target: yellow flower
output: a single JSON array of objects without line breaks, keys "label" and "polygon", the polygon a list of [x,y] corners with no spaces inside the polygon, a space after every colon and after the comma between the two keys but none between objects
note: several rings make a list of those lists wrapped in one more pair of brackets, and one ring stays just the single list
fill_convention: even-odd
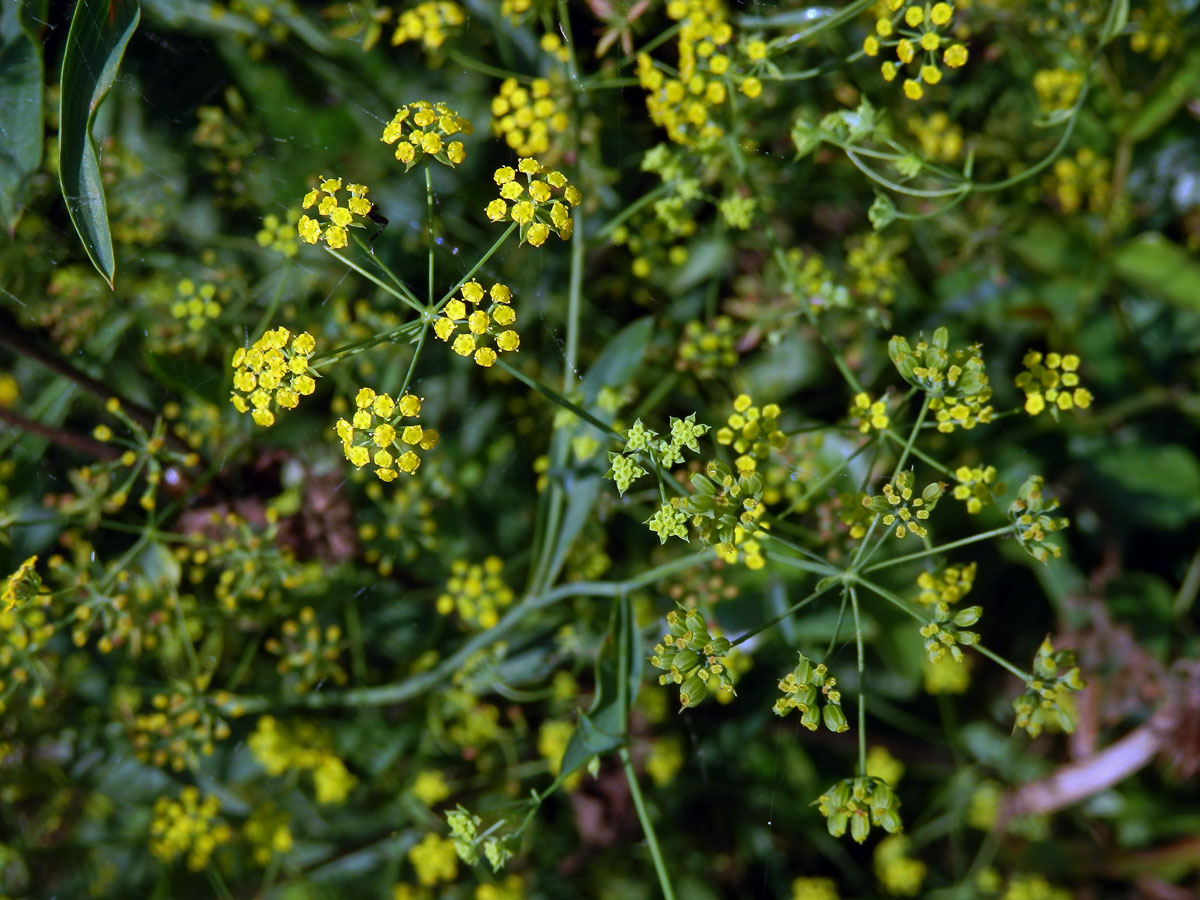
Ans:
[{"label": "yellow flower", "polygon": [[340,207],[338,195],[342,189],[342,178],[328,179],[322,176],[318,187],[311,190],[306,194],[301,204],[303,209],[309,209],[316,205],[318,215],[329,219],[329,224],[322,229],[321,223],[307,215],[302,215],[297,223],[297,234],[307,243],[314,244],[323,238],[331,249],[340,249],[348,244],[348,227],[362,227],[354,219],[367,216],[372,208],[372,203],[364,198],[369,188],[358,184],[349,185],[347,189],[350,194],[346,207]]},{"label": "yellow flower", "polygon": [[386,144],[396,144],[395,157],[405,163],[407,171],[427,156],[453,168],[465,159],[465,147],[460,140],[443,141],[456,135],[470,135],[473,130],[472,124],[442,103],[432,104],[421,99],[400,108],[385,127],[380,139]]},{"label": "yellow flower", "polygon": [[423,885],[431,887],[441,882],[452,882],[457,876],[457,855],[453,841],[441,838],[429,832],[421,841],[409,850],[408,856],[416,872],[418,881]]},{"label": "yellow flower", "polygon": [[384,482],[392,482],[400,471],[412,475],[420,465],[420,457],[409,448],[416,445],[428,451],[436,446],[438,439],[437,432],[413,423],[406,423],[398,432],[396,427],[405,418],[415,418],[420,412],[421,402],[415,395],[405,394],[397,401],[387,394],[378,394],[371,389],[363,387],[354,398],[358,409],[351,420],[339,419],[335,425],[335,431],[342,444],[345,458],[359,469],[373,462],[376,476]]},{"label": "yellow flower", "polygon": [[271,408],[274,403],[283,408],[295,408],[301,396],[311,395],[315,390],[315,370],[309,369],[308,362],[316,347],[315,339],[306,332],[292,338],[288,329],[282,326],[266,332],[249,348],[237,348],[231,361],[234,371],[231,401],[239,412],[248,413],[258,425],[268,427],[274,424],[275,416]]}]

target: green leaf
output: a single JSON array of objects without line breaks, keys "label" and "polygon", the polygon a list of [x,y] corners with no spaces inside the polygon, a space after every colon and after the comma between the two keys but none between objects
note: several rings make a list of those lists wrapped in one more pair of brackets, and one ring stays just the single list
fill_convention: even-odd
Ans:
[{"label": "green leaf", "polygon": [[1200,263],[1184,249],[1157,233],[1146,233],[1116,249],[1112,255],[1113,269],[1119,278],[1149,294],[1181,307],[1195,310],[1200,308]]},{"label": "green leaf", "polygon": [[112,288],[116,266],[96,148],[91,133],[97,110],[111,87],[126,46],[140,19],[139,0],[81,0],[76,6],[65,45],[61,81],[59,152],[59,177],[64,198],[72,221],[93,264]]},{"label": "green leaf", "polygon": [[596,663],[596,690],[591,707],[587,713],[580,712],[578,725],[565,751],[556,786],[585,764],[592,757],[615,749],[625,742],[629,709],[635,701],[640,687],[643,659],[639,652],[639,635],[631,599],[622,595],[616,602],[610,638]]},{"label": "green leaf", "polygon": [[619,387],[629,382],[640,365],[653,331],[653,318],[644,317],[624,327],[608,344],[589,369],[582,381],[581,388],[588,404],[594,403],[601,389],[606,386]]},{"label": "green leaf", "polygon": [[1193,98],[1200,89],[1200,48],[1192,48],[1164,83],[1136,106],[1128,125],[1124,130],[1125,137],[1132,142],[1140,141],[1150,136],[1167,122],[1181,106]]},{"label": "green leaf", "polygon": [[32,3],[18,3],[9,1],[0,10],[0,135],[5,136],[0,146],[0,220],[13,236],[23,211],[30,178],[40,167],[43,147],[43,71],[40,42],[32,31],[30,19],[36,14]]},{"label": "green leaf", "polygon": [[1111,0],[1107,16],[1099,40],[1099,46],[1103,47],[1119,36],[1128,21],[1129,13],[1129,0]]},{"label": "green leaf", "polygon": [[1200,465],[1191,451],[1178,444],[1159,445],[1135,444],[1111,449],[1097,458],[1093,465],[1104,484],[1104,494],[1126,523],[1166,530],[1178,530],[1200,514]]}]

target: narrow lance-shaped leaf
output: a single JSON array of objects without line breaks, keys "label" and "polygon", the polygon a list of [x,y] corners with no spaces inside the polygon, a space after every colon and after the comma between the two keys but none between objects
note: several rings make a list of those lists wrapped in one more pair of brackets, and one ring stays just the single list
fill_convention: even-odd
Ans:
[{"label": "narrow lance-shaped leaf", "polygon": [[40,168],[43,143],[43,73],[40,43],[33,33],[31,20],[40,16],[32,0],[22,3],[9,1],[0,8],[0,221],[13,235],[23,212],[30,178]]},{"label": "narrow lance-shaped leaf", "polygon": [[115,260],[96,148],[91,132],[97,110],[110,89],[126,47],[139,22],[141,9],[137,0],[81,0],[76,6],[65,46],[61,80],[59,151],[59,171],[60,183],[71,219],[92,262],[112,287],[115,273]]}]

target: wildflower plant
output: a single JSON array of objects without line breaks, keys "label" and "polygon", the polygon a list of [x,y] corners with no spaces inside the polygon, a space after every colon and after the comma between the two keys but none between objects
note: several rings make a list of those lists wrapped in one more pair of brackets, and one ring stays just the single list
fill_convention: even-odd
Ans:
[{"label": "wildflower plant", "polygon": [[[1143,888],[1144,868],[1191,828],[1196,673],[1194,524],[1200,516],[1193,350],[1200,222],[1189,196],[1189,92],[1200,25],[1183,4],[863,2],[830,12],[713,0],[506,0],[502,4],[218,2],[204,20],[116,1],[0,9],[6,69],[0,97],[11,152],[0,153],[0,588],[0,868],[12,896],[390,896],[398,900],[505,900],[572,895],[795,895],[993,896],[1061,892],[1024,874],[1030,859],[1059,859],[1054,878],[1087,896]],[[175,63],[219,100],[176,103]],[[1181,868],[1162,889],[1191,891],[1193,874]],[[1098,872],[1075,861],[1101,857],[1130,863]],[[1119,779],[1139,766],[1166,766],[1166,776]],[[1120,800],[1121,828],[1092,827]],[[850,857],[825,835],[873,845]],[[1073,765],[1056,734],[1078,728]],[[1085,675],[1098,689],[1075,709]]]}]

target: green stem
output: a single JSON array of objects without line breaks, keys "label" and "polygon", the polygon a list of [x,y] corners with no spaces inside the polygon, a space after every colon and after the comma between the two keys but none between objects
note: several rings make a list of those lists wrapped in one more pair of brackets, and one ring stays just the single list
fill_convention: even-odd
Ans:
[{"label": "green stem", "polygon": [[941,553],[964,546],[1008,534],[1015,528],[1011,524],[1002,527],[934,547],[933,548],[894,558],[867,567],[862,570],[864,574]]},{"label": "green stem", "polygon": [[858,681],[858,738],[859,760],[859,775],[865,777],[866,773],[865,683],[865,658],[858,600],[855,587],[851,583],[849,590],[855,628]]},{"label": "green stem", "polygon": [[628,748],[622,746],[619,751],[632,799],[648,845],[664,900],[675,900],[674,892],[659,845],[654,827],[646,808]]},{"label": "green stem", "polygon": [[[813,602],[834,587],[837,582],[832,582],[811,593],[803,599],[790,607],[781,614],[768,622],[747,632],[731,642],[730,646],[734,647],[778,624],[791,615]],[[778,556],[772,559],[779,560]]]},{"label": "green stem", "polygon": [[584,262],[584,225],[582,212],[577,209],[574,213],[574,229],[572,233],[568,298],[566,346],[562,388],[564,392],[570,391],[574,384],[578,356],[579,324],[582,302],[582,285]]},{"label": "green stem", "polygon": [[627,206],[600,228],[595,235],[596,240],[602,240],[606,238],[621,225],[643,208],[669,192],[671,186],[667,182],[663,182]]},{"label": "green stem", "polygon": [[807,489],[803,495],[795,500],[786,508],[775,517],[778,519],[783,519],[798,508],[802,506],[819,493],[828,483],[839,475],[857,457],[875,442],[869,441],[859,447],[847,457],[842,458],[836,467],[816,481],[812,486]]},{"label": "green stem", "polygon": [[434,307],[428,312],[432,314],[438,312],[453,296],[458,289],[475,275],[478,271],[500,248],[512,233],[518,228],[518,224],[513,222],[466,274],[462,276],[454,286],[444,294]]},{"label": "green stem", "polygon": [[[910,445],[910,452],[931,467],[937,470],[948,477],[954,477],[953,471],[932,457],[920,450],[914,445]],[[905,440],[889,428],[882,431],[883,435],[896,444],[902,446],[906,446]]]},{"label": "green stem", "polygon": [[374,275],[339,251],[325,246],[326,252],[333,256],[347,266],[418,312],[423,314],[426,310],[407,290],[401,291]]},{"label": "green stem", "polygon": [[429,325],[427,321],[421,329],[415,349],[402,386],[399,392],[399,396],[403,396],[408,390],[429,329]]},{"label": "green stem", "polygon": [[557,7],[559,23],[565,39],[565,44],[568,54],[567,64],[569,76],[577,92],[583,91],[576,59],[575,48],[566,0],[558,0]]},{"label": "green stem", "polygon": [[624,441],[624,436],[589,412],[538,380],[526,375],[510,365],[504,359],[498,359],[496,365],[503,369],[523,383],[541,393],[554,403],[570,411],[578,417],[604,432],[609,436]]},{"label": "green stem", "polygon": [[435,257],[434,198],[431,169],[431,164],[428,157],[425,157],[425,178],[427,206],[428,271],[427,304],[432,307],[434,300],[434,279]]},{"label": "green stem", "polygon": [[513,79],[523,83],[529,83],[533,81],[533,77],[492,66],[481,62],[475,57],[464,54],[454,49],[450,49],[447,54],[450,59],[466,68],[474,70],[498,79]]},{"label": "green stem", "polygon": [[977,643],[970,646],[979,653],[1002,667],[1026,684],[1033,680],[1032,675],[1022,670],[994,652],[980,644]]}]

